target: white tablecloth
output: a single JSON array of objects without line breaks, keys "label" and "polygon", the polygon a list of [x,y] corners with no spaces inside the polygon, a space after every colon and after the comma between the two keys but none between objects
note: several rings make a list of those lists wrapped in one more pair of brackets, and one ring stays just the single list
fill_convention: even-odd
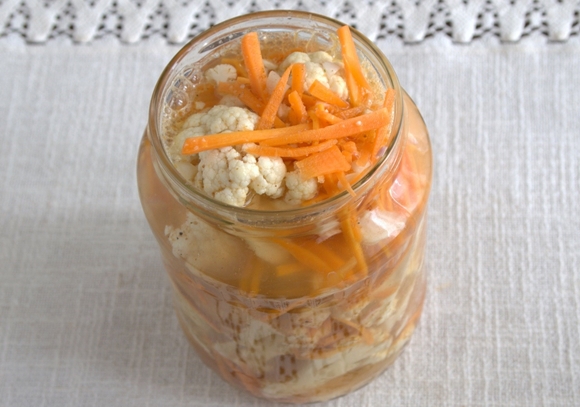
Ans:
[{"label": "white tablecloth", "polygon": [[[575,34],[563,43],[549,43],[541,33],[529,35],[516,43],[501,43],[493,34],[463,46],[453,42],[451,35],[436,34],[413,46],[388,37],[376,40],[395,66],[403,85],[421,109],[432,136],[435,171],[430,205],[427,266],[429,278],[428,293],[422,320],[409,346],[395,364],[374,382],[353,394],[324,404],[328,406],[580,406],[580,38]],[[271,406],[232,388],[202,364],[182,334],[172,308],[170,287],[153,237],[142,214],[136,190],[135,163],[137,148],[146,121],[149,98],[158,75],[178,47],[154,36],[130,46],[106,37],[82,46],[57,38],[38,46],[23,42],[16,33],[0,37],[0,328],[0,406],[168,406]]]}]

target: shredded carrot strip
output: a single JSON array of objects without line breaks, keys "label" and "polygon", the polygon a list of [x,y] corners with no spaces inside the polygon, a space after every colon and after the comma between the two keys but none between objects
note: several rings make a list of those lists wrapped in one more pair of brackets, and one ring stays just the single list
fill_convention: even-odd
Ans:
[{"label": "shredded carrot strip", "polygon": [[263,144],[272,146],[325,140],[335,138],[337,139],[352,136],[379,128],[385,124],[385,120],[388,119],[388,114],[384,108],[353,118],[344,120],[339,123],[322,128],[309,130],[279,137],[273,138],[263,142]]},{"label": "shredded carrot strip", "polygon": [[343,141],[346,139],[341,139],[338,145],[342,152],[348,162],[352,164],[354,158],[358,156],[359,155],[357,147],[355,142],[351,141]]},{"label": "shredded carrot strip", "polygon": [[305,107],[299,94],[296,90],[294,90],[288,94],[288,99],[291,108],[295,115],[297,123],[292,123],[295,124],[302,123],[307,121],[308,115]]},{"label": "shredded carrot strip", "polygon": [[285,276],[293,274],[302,270],[304,270],[305,266],[303,264],[299,263],[285,263],[287,264],[278,265],[276,268],[276,275],[282,277],[280,276]]},{"label": "shredded carrot strip", "polygon": [[284,148],[280,147],[263,146],[257,145],[248,145],[243,149],[248,153],[257,156],[280,157],[296,158],[297,157],[306,157],[312,154],[323,151],[337,144],[337,140],[331,139],[316,145],[301,147],[288,147]]},{"label": "shredded carrot strip", "polygon": [[332,271],[336,271],[345,265],[345,261],[339,256],[338,256],[336,251],[328,247],[328,244],[324,243],[317,243],[314,241],[311,240],[303,242],[303,247],[317,253],[318,256],[325,261],[327,265],[331,267]]},{"label": "shredded carrot strip", "polygon": [[341,171],[340,171],[336,173],[338,179],[344,188],[348,191],[351,196],[356,197],[356,194],[352,188],[352,187],[346,178],[345,173]]},{"label": "shredded carrot strip", "polygon": [[293,242],[279,238],[275,238],[271,240],[276,243],[289,252],[296,260],[309,268],[321,273],[326,274],[332,271],[331,267],[315,253]]},{"label": "shredded carrot strip", "polygon": [[278,138],[310,130],[310,124],[306,123],[288,127],[263,130],[243,131],[193,137],[186,139],[181,152],[184,155],[188,155],[198,153],[206,150],[249,143],[257,143],[272,138]]},{"label": "shredded carrot strip", "polygon": [[348,108],[348,103],[343,100],[330,89],[317,80],[315,80],[310,87],[308,91],[311,95],[323,101],[341,108]]},{"label": "shredded carrot strip", "polygon": [[260,114],[264,111],[264,103],[257,98],[246,85],[238,82],[220,82],[217,89],[218,93],[229,94],[238,97],[248,108],[257,113]]},{"label": "shredded carrot strip", "polygon": [[241,44],[242,55],[244,62],[250,81],[252,92],[258,97],[263,100],[267,100],[266,74],[261,53],[259,40],[256,32],[250,32],[242,37]]},{"label": "shredded carrot strip", "polygon": [[305,93],[304,92],[301,96],[302,101],[305,106],[305,107],[310,108],[314,107],[319,101],[318,99],[312,96]]},{"label": "shredded carrot strip", "polygon": [[278,82],[266,104],[256,128],[259,130],[268,129],[272,128],[280,105],[284,97],[288,80],[291,70],[291,65],[285,71]]},{"label": "shredded carrot strip", "polygon": [[352,216],[356,214],[354,210],[349,208],[344,215],[341,221],[341,227],[345,238],[356,258],[359,270],[363,275],[368,275],[368,268],[360,242],[362,236],[355,219]]},{"label": "shredded carrot strip", "polygon": [[356,106],[362,103],[362,100],[366,93],[370,92],[370,87],[363,73],[354,43],[350,29],[347,25],[337,29],[337,33],[341,47],[341,51],[345,68],[347,86],[350,94],[354,99],[352,104]]},{"label": "shredded carrot strip", "polygon": [[238,76],[236,79],[237,82],[239,83],[246,84],[250,84],[250,80],[246,77]]},{"label": "shredded carrot strip", "polygon": [[340,171],[348,171],[351,167],[340,151],[338,147],[332,146],[330,148],[295,162],[295,165],[303,179],[308,179],[331,173],[336,173]]},{"label": "shredded carrot strip", "polygon": [[364,137],[359,137],[357,147],[359,152],[359,156],[356,162],[358,166],[365,167],[371,162],[372,157],[372,153],[375,143],[376,135],[376,131],[373,130],[364,135]]},{"label": "shredded carrot strip", "polygon": [[265,266],[263,261],[259,261],[252,273],[249,285],[249,293],[252,297],[259,293],[260,283],[262,276],[264,272]]},{"label": "shredded carrot strip", "polygon": [[389,88],[386,92],[383,106],[384,106],[389,114],[389,120],[387,124],[377,130],[372,151],[372,159],[375,160],[379,153],[380,149],[388,144],[392,128],[393,122],[394,113],[395,89]]},{"label": "shredded carrot strip", "polygon": [[344,120],[332,114],[325,109],[324,105],[320,104],[318,104],[315,109],[315,113],[319,119],[321,119],[328,123],[332,124],[336,124]]},{"label": "shredded carrot strip", "polygon": [[301,63],[297,63],[292,66],[292,72],[291,89],[297,92],[298,95],[302,95],[304,91],[305,65]]},{"label": "shredded carrot strip", "polygon": [[361,115],[365,112],[367,106],[361,105],[346,110],[342,110],[334,114],[342,119],[346,119]]},{"label": "shredded carrot strip", "polygon": [[316,115],[314,111],[315,110],[308,110],[307,112],[309,117],[312,121],[312,128],[317,130],[317,129],[321,128],[319,119]]}]

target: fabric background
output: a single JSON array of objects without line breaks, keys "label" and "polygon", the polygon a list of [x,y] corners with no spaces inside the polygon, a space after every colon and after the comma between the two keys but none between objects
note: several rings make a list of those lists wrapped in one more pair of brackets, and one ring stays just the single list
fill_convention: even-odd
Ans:
[{"label": "fabric background", "polygon": [[[427,265],[429,280],[424,315],[410,344],[395,364],[374,382],[349,396],[321,404],[325,406],[580,406],[580,92],[580,38],[575,34],[564,42],[551,42],[540,31],[508,45],[493,34],[461,46],[442,32],[413,45],[387,36],[376,41],[394,65],[403,86],[418,104],[432,136],[435,170],[429,212]],[[185,340],[172,309],[170,289],[155,242],[142,213],[136,190],[135,171],[137,147],[146,122],[149,98],[158,75],[179,47],[155,36],[130,46],[110,37],[81,46],[58,37],[42,45],[27,44],[18,33],[0,37],[0,317],[0,406],[221,406],[270,406],[230,387],[203,365]]]}]

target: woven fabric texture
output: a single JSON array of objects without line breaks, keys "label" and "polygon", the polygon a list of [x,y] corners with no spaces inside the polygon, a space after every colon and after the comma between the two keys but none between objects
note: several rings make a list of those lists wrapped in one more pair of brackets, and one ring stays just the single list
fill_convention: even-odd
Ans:
[{"label": "woven fabric texture", "polygon": [[393,36],[409,43],[419,42],[438,33],[442,33],[459,43],[467,43],[487,35],[495,36],[506,42],[514,42],[537,31],[551,41],[563,41],[579,33],[579,18],[580,2],[576,0],[422,0],[416,1],[398,0],[382,1],[366,0],[358,2],[347,1],[263,0],[187,0],[183,1],[173,0],[92,0],[1,0],[0,5],[0,37],[16,33],[30,42],[42,43],[63,35],[79,43],[89,42],[108,36],[113,36],[127,43],[135,43],[152,36],[159,36],[171,43],[181,43],[216,23],[239,15],[262,10],[281,9],[300,9],[333,17],[359,28],[372,40],[388,36]]}]

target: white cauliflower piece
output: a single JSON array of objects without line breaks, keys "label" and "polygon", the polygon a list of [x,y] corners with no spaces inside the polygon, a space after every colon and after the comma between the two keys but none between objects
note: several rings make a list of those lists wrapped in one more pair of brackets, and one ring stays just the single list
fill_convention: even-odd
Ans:
[{"label": "white cauliflower piece", "polygon": [[289,54],[283,62],[279,65],[278,70],[279,73],[283,73],[286,69],[286,68],[292,64],[297,63],[303,63],[310,62],[310,58],[307,53],[299,52],[294,52],[290,54]]},{"label": "white cauliflower piece", "polygon": [[364,244],[371,245],[381,242],[385,244],[390,241],[400,233],[405,227],[406,218],[398,213],[375,210],[371,211],[365,211],[360,220],[360,225]]},{"label": "white cauliflower piece", "polygon": [[193,114],[184,122],[183,129],[194,128],[199,135],[216,134],[228,131],[252,131],[259,120],[259,116],[247,109],[234,106],[216,105],[206,112]]},{"label": "white cauliflower piece", "polygon": [[199,153],[199,158],[198,171],[195,179],[196,185],[202,189],[209,195],[222,202],[235,206],[244,206],[249,190],[249,185],[260,173],[254,156],[248,155],[242,157],[240,153],[230,146],[225,148],[209,150]]},{"label": "white cauliflower piece", "polygon": [[317,52],[309,53],[308,55],[310,59],[311,62],[319,63],[321,64],[325,62],[332,62],[333,60],[332,56],[326,52],[322,51],[315,51]]},{"label": "white cauliflower piece", "polygon": [[318,189],[318,184],[316,179],[312,178],[305,180],[302,179],[298,171],[293,171],[286,174],[286,186],[287,190],[284,198],[287,203],[292,204],[298,204],[306,200],[314,198],[316,196]]},{"label": "white cauliflower piece", "polygon": [[174,137],[169,149],[169,152],[175,162],[181,159],[180,153],[184,143],[187,138],[220,133],[228,131],[240,131],[253,130],[259,120],[259,116],[252,112],[244,108],[234,106],[216,105],[206,112],[196,113],[188,117],[184,123],[181,131]]},{"label": "white cauliflower piece", "polygon": [[[195,170],[183,165],[184,175],[190,179],[194,176],[194,184],[209,195],[222,202],[236,206],[243,206],[246,202],[250,188],[260,195],[265,194],[274,198],[282,196],[284,189],[284,178],[286,170],[283,160],[278,157],[262,157],[258,160],[254,156],[230,147],[200,152],[198,156],[199,162]],[[260,117],[245,108],[233,106],[216,105],[206,112],[193,114],[184,122],[183,129],[174,139],[171,149],[172,154],[178,155],[185,140],[190,137],[236,131],[253,131]],[[183,156],[178,157],[183,161]]]},{"label": "white cauliflower piece", "polygon": [[305,67],[305,74],[304,85],[305,89],[309,89],[313,82],[317,80],[330,89],[345,101],[348,97],[348,89],[344,77],[344,72],[342,64],[338,61],[334,61],[331,55],[323,51],[318,51],[310,54],[299,52],[290,53],[278,68],[279,73],[283,72],[288,66],[294,63],[303,63]]},{"label": "white cauliflower piece", "polygon": [[211,68],[205,71],[205,76],[206,80],[215,82],[215,83],[232,81],[236,80],[237,76],[237,72],[235,67],[229,64],[220,64],[216,66]]},{"label": "white cauliflower piece", "polygon": [[284,193],[284,179],[286,175],[286,167],[282,159],[278,157],[267,157],[263,156],[258,158],[257,163],[259,170],[259,175],[253,179],[250,186],[254,191],[260,195],[264,194],[273,198],[279,198]]},{"label": "white cauliflower piece", "polygon": [[188,212],[184,223],[178,227],[166,226],[164,233],[171,245],[174,256],[184,259],[193,270],[198,270],[202,273],[217,276],[227,276],[235,266],[238,260],[247,249],[242,241],[218,230],[196,215]]}]

